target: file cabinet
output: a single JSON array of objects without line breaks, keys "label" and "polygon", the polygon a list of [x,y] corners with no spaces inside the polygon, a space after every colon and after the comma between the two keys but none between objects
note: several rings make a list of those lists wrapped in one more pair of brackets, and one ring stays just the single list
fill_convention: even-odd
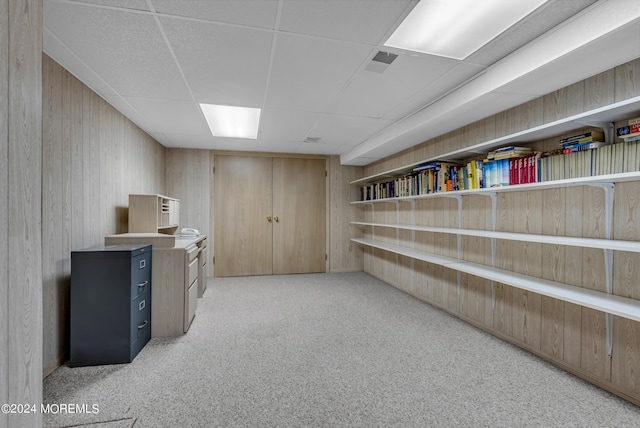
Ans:
[{"label": "file cabinet", "polygon": [[151,336],[152,245],[126,244],[99,246],[71,252],[70,333],[70,363],[71,367],[92,365],[126,363],[131,362],[149,340]]},{"label": "file cabinet", "polygon": [[185,237],[155,233],[125,233],[116,235],[109,235],[105,237],[105,245],[122,244],[135,244],[139,245],[153,243],[153,252],[154,264],[153,271],[154,281],[152,315],[153,320],[151,333],[152,337],[160,337],[177,336],[187,332],[195,316],[199,288],[202,281],[206,281],[206,278],[199,278],[200,270],[198,264],[201,247],[207,238],[205,234],[195,237]]}]

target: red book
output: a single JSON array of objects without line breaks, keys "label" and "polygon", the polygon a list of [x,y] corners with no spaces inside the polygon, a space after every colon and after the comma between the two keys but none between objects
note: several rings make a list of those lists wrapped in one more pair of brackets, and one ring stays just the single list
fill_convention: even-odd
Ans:
[{"label": "red book", "polygon": [[524,165],[523,158],[521,157],[519,158],[518,159],[518,165],[519,183],[522,184],[526,183],[524,175]]},{"label": "red book", "polygon": [[509,175],[510,183],[511,185],[516,184],[518,184],[515,178],[514,173],[515,168],[514,167],[514,163],[515,159],[514,158],[510,158],[509,161]]}]

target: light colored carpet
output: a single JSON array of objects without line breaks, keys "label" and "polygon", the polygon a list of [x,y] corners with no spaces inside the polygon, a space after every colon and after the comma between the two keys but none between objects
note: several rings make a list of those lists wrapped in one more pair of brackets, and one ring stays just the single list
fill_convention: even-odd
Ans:
[{"label": "light colored carpet", "polygon": [[153,338],[131,364],[80,368],[60,367],[44,380],[44,403],[74,403],[99,404],[99,414],[44,414],[45,427],[60,427],[132,419],[134,428],[177,427],[491,427],[640,427],[640,408],[594,386],[363,273],[347,273],[211,279],[205,297],[199,300],[196,316],[188,334],[175,338]]}]

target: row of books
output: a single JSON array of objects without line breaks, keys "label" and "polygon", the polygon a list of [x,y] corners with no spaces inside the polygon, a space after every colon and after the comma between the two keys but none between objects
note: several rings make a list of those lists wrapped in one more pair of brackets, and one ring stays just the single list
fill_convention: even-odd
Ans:
[{"label": "row of books", "polygon": [[446,162],[432,162],[418,166],[409,174],[387,181],[365,185],[360,188],[360,200],[371,200],[422,195],[433,193],[501,186],[539,181],[539,153],[533,153],[526,156],[494,160],[472,161],[464,165]]},{"label": "row of books", "polygon": [[360,201],[397,197],[423,195],[432,193],[520,184],[542,181],[556,180],[635,171],[640,171],[640,139],[632,139],[627,142],[607,144],[588,150],[580,150],[541,157],[540,153],[533,152],[523,156],[495,159],[475,160],[463,165],[447,162],[431,162],[415,167],[411,173],[384,182],[365,185],[360,188]]},{"label": "row of books", "polygon": [[540,176],[540,181],[547,181],[591,176],[640,171],[640,140],[633,140],[614,144],[609,144],[594,150],[575,152],[568,154],[543,157],[539,160]]},{"label": "row of books", "polygon": [[418,166],[409,174],[387,181],[366,185],[360,188],[360,200],[371,200],[398,197],[414,196],[419,195],[447,191],[459,190],[460,174],[459,165],[451,163],[441,162],[431,162],[431,163]]}]

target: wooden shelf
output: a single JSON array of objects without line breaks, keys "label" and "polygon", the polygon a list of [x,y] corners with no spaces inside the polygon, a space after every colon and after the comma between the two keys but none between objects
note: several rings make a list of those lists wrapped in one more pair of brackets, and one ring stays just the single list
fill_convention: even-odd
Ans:
[{"label": "wooden shelf", "polygon": [[407,230],[479,237],[500,239],[505,240],[531,242],[547,244],[580,247],[586,247],[620,251],[636,252],[640,253],[640,242],[589,238],[559,236],[553,235],[542,235],[522,233],[502,232],[483,230],[451,228],[412,225],[404,224],[392,224],[365,222],[350,222],[355,225],[391,228]]},{"label": "wooden shelf", "polygon": [[430,158],[414,163],[352,181],[353,185],[362,185],[380,180],[386,177],[394,177],[409,173],[415,166],[429,162],[438,160],[442,161],[457,160],[485,153],[493,149],[503,146],[518,143],[525,143],[537,141],[567,132],[582,126],[601,126],[605,124],[634,117],[640,109],[640,97],[635,97],[612,104],[541,125],[461,149],[445,153],[437,157]]},{"label": "wooden shelf", "polygon": [[490,194],[506,192],[517,192],[533,190],[539,190],[590,185],[598,185],[615,183],[633,181],[640,181],[640,172],[627,172],[623,173],[584,177],[550,181],[486,188],[461,190],[448,192],[439,192],[420,195],[377,199],[362,201],[352,201],[351,204],[366,204],[398,201],[398,202],[440,197],[453,197],[457,196]]},{"label": "wooden shelf", "polygon": [[[616,182],[640,182],[640,171],[508,186],[435,193],[404,197],[351,202],[355,204],[368,204],[375,215],[375,203],[394,203],[399,214],[399,202],[410,202],[412,211],[416,211],[415,200],[446,197],[458,199],[458,224],[461,224],[463,207],[462,198],[468,195],[485,195],[491,198],[492,208],[492,230],[467,229],[405,224],[375,223],[373,216],[370,222],[360,221],[351,224],[372,227],[372,239],[353,238],[353,242],[449,268],[454,270],[508,285],[604,312],[608,326],[606,330],[607,352],[611,356],[612,331],[611,326],[613,314],[640,322],[640,300],[615,296],[613,292],[613,251],[622,251],[640,253],[640,242],[609,239],[613,225],[613,211]],[[594,186],[604,188],[604,205],[605,239],[601,239],[494,231],[497,223],[496,212],[497,194],[504,192],[516,192],[573,187],[578,186]],[[495,246],[493,242],[497,239],[589,248],[597,248],[603,250],[605,273],[605,292],[591,290],[491,267],[495,264]],[[469,262],[460,259],[422,252],[413,249],[375,240],[375,227],[392,228],[398,230],[406,230],[448,234],[458,236],[458,254],[463,250],[461,236],[485,237],[492,239],[491,263],[486,265]],[[416,236],[412,234],[410,246],[415,246]],[[495,297],[495,283],[492,288]]]},{"label": "wooden shelf", "polygon": [[352,238],[351,241],[374,248],[449,268],[456,271],[469,274],[557,299],[636,321],[640,321],[640,301],[615,295],[569,285],[540,278],[524,275],[479,264],[414,250],[383,242],[368,239]]},{"label": "wooden shelf", "polygon": [[[537,349],[544,357],[563,365],[567,351],[577,363],[611,370],[603,383],[608,385],[617,372],[616,388],[629,392],[629,382],[623,379],[634,367],[638,351],[620,331],[632,332],[640,318],[640,301],[632,290],[637,281],[637,271],[628,267],[637,264],[640,242],[634,220],[638,215],[637,192],[640,185],[640,172],[636,171],[523,184],[350,202],[359,207],[360,220],[351,222],[364,236],[350,241],[364,246],[365,271],[400,289],[438,306],[526,349]],[[535,143],[587,127],[602,128],[607,143],[615,142],[615,123],[639,116],[640,96],[632,98],[460,149],[450,151],[409,164],[351,181],[365,194],[381,189],[363,187],[411,175],[416,166],[439,161],[463,164],[499,147]],[[599,153],[593,151],[590,158],[597,160],[594,172],[633,171],[637,166],[606,169],[604,161],[618,162],[621,154],[634,156],[639,145],[625,146],[616,144]],[[428,269],[413,263],[414,259],[447,269]],[[567,167],[578,175],[574,155]],[[586,371],[584,377],[592,382],[600,376]],[[568,310],[563,301],[577,305],[578,309]],[[589,345],[579,341],[585,334],[591,339]],[[567,236],[575,234],[603,238],[599,239]],[[429,252],[439,251],[442,244],[446,256]],[[539,192],[554,189],[568,189],[561,192]],[[393,188],[405,190],[403,181]],[[537,294],[528,297],[522,290]],[[546,165],[559,159],[546,159]],[[559,232],[566,236],[547,235]],[[502,284],[514,288],[503,289]]]},{"label": "wooden shelf", "polygon": [[144,232],[149,233],[158,232],[168,234],[174,234],[179,226],[179,200],[156,194],[129,194],[129,232]]}]

